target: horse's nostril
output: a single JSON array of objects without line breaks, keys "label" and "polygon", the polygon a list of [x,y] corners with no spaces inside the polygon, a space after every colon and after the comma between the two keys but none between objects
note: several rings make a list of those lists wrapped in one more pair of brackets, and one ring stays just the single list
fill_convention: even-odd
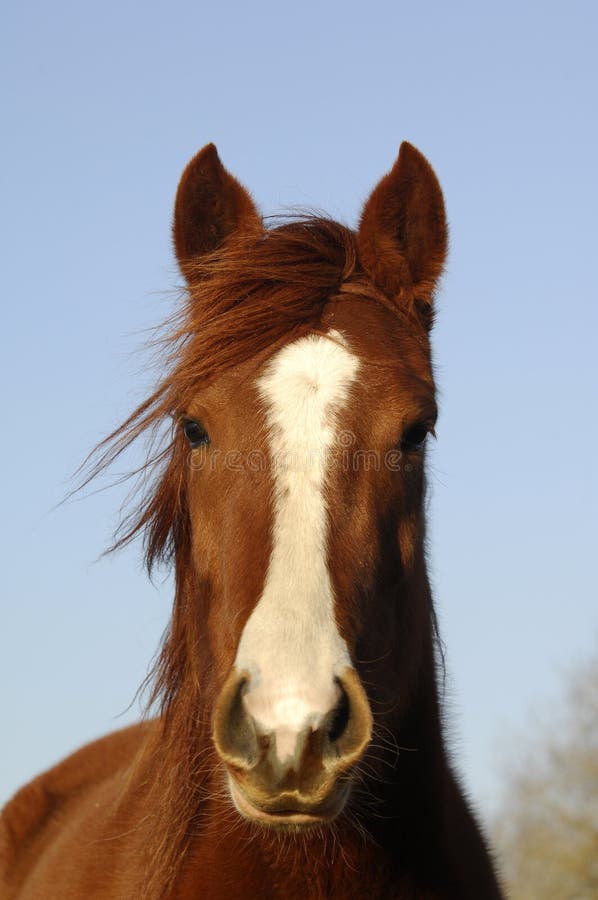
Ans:
[{"label": "horse's nostril", "polygon": [[330,717],[328,725],[328,731],[327,735],[330,743],[334,743],[342,736],[346,729],[349,721],[350,713],[350,705],[349,698],[343,686],[339,680],[338,684],[341,692],[339,700]]},{"label": "horse's nostril", "polygon": [[261,751],[253,721],[244,708],[243,697],[247,689],[248,679],[244,674],[240,676],[233,671],[225,683],[216,704],[213,722],[213,735],[217,750],[228,763],[239,768],[248,769],[256,763]]}]

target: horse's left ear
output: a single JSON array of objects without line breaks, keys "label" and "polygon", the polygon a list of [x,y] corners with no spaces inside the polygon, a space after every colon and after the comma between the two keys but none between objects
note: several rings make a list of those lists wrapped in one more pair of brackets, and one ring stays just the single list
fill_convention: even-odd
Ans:
[{"label": "horse's left ear", "polygon": [[193,274],[193,262],[199,257],[215,250],[235,231],[252,229],[259,233],[263,230],[262,219],[249,193],[222,165],[215,144],[207,144],[188,164],[181,178],[176,195],[173,226],[173,235],[175,251],[182,273],[188,278]]},{"label": "horse's left ear", "polygon": [[432,321],[432,301],[434,289],[443,269],[447,248],[447,226],[442,192],[434,171],[423,155],[409,143],[403,142],[392,170],[379,182],[364,206],[358,234],[359,253],[362,265],[375,284],[398,303],[408,304],[417,309],[428,327]]}]

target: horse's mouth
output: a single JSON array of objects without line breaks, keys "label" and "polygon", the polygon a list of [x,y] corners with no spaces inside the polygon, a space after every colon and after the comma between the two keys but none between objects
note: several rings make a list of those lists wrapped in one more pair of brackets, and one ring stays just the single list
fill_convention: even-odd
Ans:
[{"label": "horse's mouth", "polygon": [[324,800],[313,804],[307,799],[285,794],[271,798],[250,799],[246,791],[241,788],[234,777],[229,775],[229,790],[236,809],[245,819],[270,828],[305,829],[330,823],[345,809],[351,786],[346,782],[335,790]]}]

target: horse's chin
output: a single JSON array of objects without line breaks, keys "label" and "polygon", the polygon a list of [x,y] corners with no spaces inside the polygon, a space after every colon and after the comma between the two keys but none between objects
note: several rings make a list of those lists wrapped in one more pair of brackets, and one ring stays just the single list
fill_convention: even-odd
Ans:
[{"label": "horse's chin", "polygon": [[287,794],[270,797],[251,797],[248,791],[240,786],[230,773],[228,778],[230,795],[237,810],[244,819],[254,824],[283,831],[297,832],[325,826],[333,822],[345,809],[350,791],[350,786],[347,782],[338,786],[323,800],[313,803],[306,799]]}]

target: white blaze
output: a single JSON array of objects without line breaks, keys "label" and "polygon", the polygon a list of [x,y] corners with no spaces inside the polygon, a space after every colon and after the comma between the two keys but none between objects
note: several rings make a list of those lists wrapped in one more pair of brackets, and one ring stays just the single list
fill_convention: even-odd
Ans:
[{"label": "white blaze", "polygon": [[327,460],[336,438],[338,414],[345,405],[360,362],[348,348],[338,332],[330,332],[330,337],[310,335],[288,345],[277,353],[256,385],[265,406],[274,479],[274,513],[271,556],[262,595],[245,626],[239,644],[235,666],[250,673],[249,689],[244,698],[246,709],[264,732],[275,732],[278,758],[281,762],[299,752],[297,736],[309,726],[315,728],[336,705],[340,693],[334,678],[351,665],[348,649],[336,626],[332,585],[327,564],[327,509],[325,491]]}]

